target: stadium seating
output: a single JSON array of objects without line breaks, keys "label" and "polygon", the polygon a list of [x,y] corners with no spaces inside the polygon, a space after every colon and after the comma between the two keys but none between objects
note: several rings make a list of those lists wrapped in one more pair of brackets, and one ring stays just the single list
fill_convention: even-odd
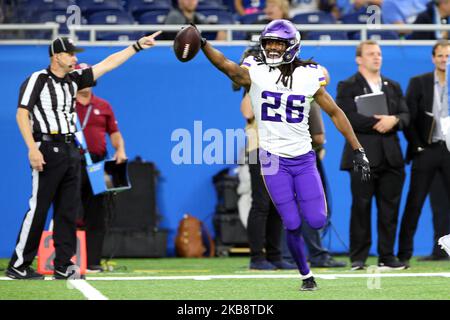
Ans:
[{"label": "stadium seating", "polygon": [[[219,9],[215,9],[217,10],[206,10],[199,12],[200,14],[204,15],[207,23],[210,24],[235,24],[236,22],[233,16],[230,12]],[[213,40],[216,38],[217,32],[204,32],[203,34],[205,38],[209,40]]]},{"label": "stadium seating", "polygon": [[123,32],[99,32],[97,35],[97,40],[104,41],[131,41],[140,39],[140,38],[146,34],[147,33],[143,31],[141,32],[129,32],[125,31]]},{"label": "stadium seating", "polygon": [[[341,20],[342,23],[347,24],[366,24],[369,18],[369,16],[366,11],[360,10],[360,11],[342,16],[340,20]],[[346,34],[348,34],[348,38],[352,40],[359,40],[360,38],[360,32],[356,31],[350,31]]]},{"label": "stadium seating", "polygon": [[[248,25],[257,24],[259,20],[260,21],[266,19],[266,15],[265,14],[260,12],[260,13],[249,14],[238,17],[238,21],[240,24],[244,24]],[[251,32],[240,31],[236,32],[233,32],[233,39],[238,40],[250,40],[255,33],[255,32]],[[261,27],[261,31],[262,31],[263,27]],[[266,23],[261,23],[264,24]]]},{"label": "stadium seating", "polygon": [[[68,34],[69,32],[66,22],[67,22],[67,16],[65,10],[54,10],[52,11],[43,12],[35,14],[30,20],[29,23],[44,23],[55,22],[59,24],[59,34]],[[38,39],[51,39],[52,35],[52,31],[45,31],[31,31],[27,32],[27,35],[33,38]]]},{"label": "stadium seating", "polygon": [[134,24],[135,22],[133,18],[130,14],[126,12],[114,11],[106,10],[108,11],[103,11],[97,12],[93,14],[88,17],[88,23],[91,24],[105,24],[109,25],[122,24]]},{"label": "stadium seating", "polygon": [[222,0],[225,7],[228,8],[228,12],[229,10],[232,14],[236,14],[237,12],[235,8],[234,1],[235,0]]},{"label": "stadium seating", "polygon": [[230,12],[224,10],[218,9],[214,9],[210,10],[203,10],[198,12],[205,16],[206,20],[209,24],[235,24],[236,22],[233,16]]},{"label": "stadium seating", "polygon": [[121,0],[77,0],[77,4],[80,8],[84,15],[88,16],[96,12],[109,10],[110,11],[124,11],[124,8]]},{"label": "stadium seating", "polygon": [[240,18],[238,19],[241,24],[254,24],[258,21],[263,19],[267,17],[266,16],[264,13],[255,13],[253,14],[249,14],[242,16],[238,17]]},{"label": "stadium seating", "polygon": [[[99,25],[131,25],[136,23],[133,18],[128,12],[112,11],[108,10],[94,13],[88,17],[88,24]],[[97,32],[97,40],[134,40],[140,38],[143,34],[143,32],[116,31],[115,31],[113,32]]]},{"label": "stadium seating", "polygon": [[44,12],[51,11],[58,11],[56,10],[66,11],[70,5],[74,4],[74,0],[20,0],[16,5],[12,7],[12,23],[35,23],[37,14],[38,15]]},{"label": "stadium seating", "polygon": [[365,12],[355,12],[357,13],[353,13],[342,16],[340,20],[341,20],[342,23],[349,24],[365,24],[369,18],[369,15]]},{"label": "stadium seating", "polygon": [[167,10],[161,10],[159,11],[151,11],[143,13],[138,17],[137,21],[141,24],[164,24],[164,22],[167,16],[169,11]]},{"label": "stadium seating", "polygon": [[306,36],[306,40],[320,40],[324,41],[335,40],[348,40],[347,32],[335,31],[310,31],[312,32],[308,32]]},{"label": "stadium seating", "polygon": [[38,11],[43,12],[41,11],[54,10],[66,10],[70,5],[74,5],[76,1],[72,0],[20,0],[18,4],[18,7],[35,12]]},{"label": "stadium seating", "polygon": [[[293,23],[298,24],[308,25],[313,24],[336,24],[337,22],[334,17],[330,14],[325,12],[319,11],[314,12],[304,13],[295,15],[291,20]],[[347,38],[346,35],[342,35],[342,33],[330,30],[323,31],[307,32],[301,30],[301,34],[302,38],[309,40],[331,40],[329,39],[338,40],[344,40]]]},{"label": "stadium seating", "polygon": [[304,13],[298,14],[293,17],[292,17],[291,21],[296,24],[335,24],[336,22],[335,18],[330,14],[325,12],[319,11],[315,11],[317,12]]},{"label": "stadium seating", "polygon": [[198,2],[197,11],[212,10],[222,10],[227,11],[227,7],[223,5],[223,4],[222,0],[199,0]]},{"label": "stadium seating", "polygon": [[397,32],[393,31],[384,30],[382,31],[368,31],[368,39],[375,40],[375,41],[380,40],[398,40],[399,38],[399,36]]},{"label": "stadium seating", "polygon": [[169,0],[128,0],[127,7],[128,11],[136,18],[139,18],[140,15],[146,12],[153,11],[169,11],[172,7],[172,2]]},{"label": "stadium seating", "polygon": [[[367,37],[368,39],[377,41],[380,40],[398,40],[399,36],[397,32],[393,31],[381,30],[375,31],[377,30],[372,30],[367,32]],[[349,34],[349,39],[352,40],[361,40],[361,35],[359,31],[351,32],[351,34]]]},{"label": "stadium seating", "polygon": [[[55,22],[59,24],[59,29],[58,31],[59,35],[68,35],[70,32],[67,26],[67,23],[71,13],[67,13],[66,8],[57,10],[38,11],[34,11],[30,18],[29,16],[26,21],[20,21],[26,23],[47,24],[45,23]],[[36,39],[52,39],[52,31],[37,30],[35,31],[26,31],[25,34],[27,38]],[[78,39],[83,40],[89,40],[89,32],[76,32]],[[80,24],[87,24],[87,20],[82,15]],[[76,23],[79,21],[73,20],[72,23]]]}]

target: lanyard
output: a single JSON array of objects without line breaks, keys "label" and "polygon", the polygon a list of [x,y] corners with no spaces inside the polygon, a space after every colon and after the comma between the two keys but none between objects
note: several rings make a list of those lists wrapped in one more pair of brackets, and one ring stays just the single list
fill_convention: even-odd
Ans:
[{"label": "lanyard", "polygon": [[[447,59],[446,70],[446,80],[447,96],[448,94],[447,101],[447,109],[448,111],[447,116],[450,116],[450,103],[449,98],[450,94],[449,87],[449,81],[448,77],[449,71],[449,67],[450,61],[448,60]],[[443,101],[443,96],[441,99],[442,103]]]},{"label": "lanyard", "polygon": [[87,111],[82,125],[81,130],[84,130],[85,129],[89,118],[92,110],[92,106],[93,105],[89,104],[88,109]]},{"label": "lanyard", "polygon": [[77,130],[76,137],[77,135],[77,140],[81,146],[85,151],[84,155],[88,166],[92,165],[92,161],[83,132],[83,131],[86,126],[91,113],[92,107],[92,105],[90,104],[83,122],[82,126],[80,127],[79,117],[77,117],[77,122],[76,124],[77,128],[80,128],[80,130]]}]

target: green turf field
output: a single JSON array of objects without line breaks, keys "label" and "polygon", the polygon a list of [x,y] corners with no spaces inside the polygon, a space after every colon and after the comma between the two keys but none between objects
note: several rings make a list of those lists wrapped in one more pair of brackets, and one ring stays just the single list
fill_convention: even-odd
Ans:
[{"label": "green turf field", "polygon": [[[115,271],[87,276],[87,283],[109,300],[139,300],[143,299],[178,300],[219,300],[223,299],[242,300],[251,300],[268,299],[272,300],[351,299],[375,300],[379,299],[400,300],[405,299],[426,300],[431,299],[450,300],[450,261],[434,262],[418,262],[413,260],[410,270],[376,273],[376,278],[370,276],[367,271],[351,271],[347,268],[313,269],[320,290],[313,292],[298,292],[300,282],[295,271],[248,271],[248,257],[232,257],[227,258],[184,259],[178,258],[156,259],[119,259],[111,260]],[[80,300],[87,299],[83,293],[64,281],[14,281],[0,280],[0,300],[21,299],[29,299],[38,300],[43,299]],[[0,259],[0,268],[5,269],[7,259]],[[375,265],[377,259],[371,258],[367,263]],[[348,261],[345,257],[336,259]],[[0,277],[4,279],[3,271]]]}]

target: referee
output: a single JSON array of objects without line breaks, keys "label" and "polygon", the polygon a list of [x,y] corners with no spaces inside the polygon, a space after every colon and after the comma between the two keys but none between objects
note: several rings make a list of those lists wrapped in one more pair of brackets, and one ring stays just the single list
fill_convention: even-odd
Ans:
[{"label": "referee", "polygon": [[33,73],[23,84],[20,89],[18,108],[16,117],[19,128],[28,149],[29,162],[32,168],[32,193],[29,203],[29,208],[25,215],[17,240],[16,246],[6,271],[7,276],[14,279],[43,279],[42,275],[36,272],[30,267],[37,252],[49,208],[53,203],[54,209],[54,244],[55,248],[54,271],[54,279],[68,279],[78,271],[70,260],[76,251],[76,214],[81,203],[80,198],[81,156],[75,143],[76,121],[75,103],[77,90],[92,86],[98,78],[122,64],[139,51],[155,46],[155,39],[161,32],[159,31],[149,36],[143,37],[133,45],[111,55],[93,67],[75,71],[77,59],[75,54],[84,50],[75,46],[71,39],[64,37],[56,38],[49,47],[50,67]]}]

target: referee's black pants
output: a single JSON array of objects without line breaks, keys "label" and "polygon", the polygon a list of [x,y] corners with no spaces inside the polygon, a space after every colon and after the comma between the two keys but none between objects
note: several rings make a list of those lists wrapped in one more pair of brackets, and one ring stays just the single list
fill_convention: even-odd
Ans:
[{"label": "referee's black pants", "polygon": [[400,260],[408,260],[412,257],[413,251],[413,244],[414,238],[423,205],[428,194],[433,180],[438,171],[442,173],[443,181],[443,185],[446,191],[447,197],[450,198],[450,153],[447,149],[444,142],[432,144],[423,151],[415,156],[412,163],[411,172],[411,180],[406,205],[402,219],[399,238],[399,249],[398,256]]},{"label": "referee's black pants", "polygon": [[404,167],[393,167],[386,163],[377,167],[371,168],[371,179],[366,182],[361,181],[361,172],[350,171],[351,181],[352,202],[350,228],[350,259],[352,262],[359,261],[366,261],[369,254],[372,241],[371,230],[371,216],[372,200],[375,195],[377,210],[377,227],[378,241],[377,246],[379,257],[379,262],[388,262],[395,258],[394,253],[394,246],[395,242],[401,196],[405,176]]},{"label": "referee's black pants", "polygon": [[53,234],[55,252],[54,267],[60,267],[70,264],[70,260],[76,252],[76,217],[80,201],[80,180],[81,156],[74,142],[69,143],[61,142],[44,142],[39,142],[39,148],[46,163],[42,172],[32,169],[32,195],[29,201],[29,209],[26,214],[21,227],[14,252],[10,261],[10,266],[21,269],[30,266],[37,253],[41,235],[44,229],[49,207],[53,204],[54,213],[53,218],[54,223]]}]

